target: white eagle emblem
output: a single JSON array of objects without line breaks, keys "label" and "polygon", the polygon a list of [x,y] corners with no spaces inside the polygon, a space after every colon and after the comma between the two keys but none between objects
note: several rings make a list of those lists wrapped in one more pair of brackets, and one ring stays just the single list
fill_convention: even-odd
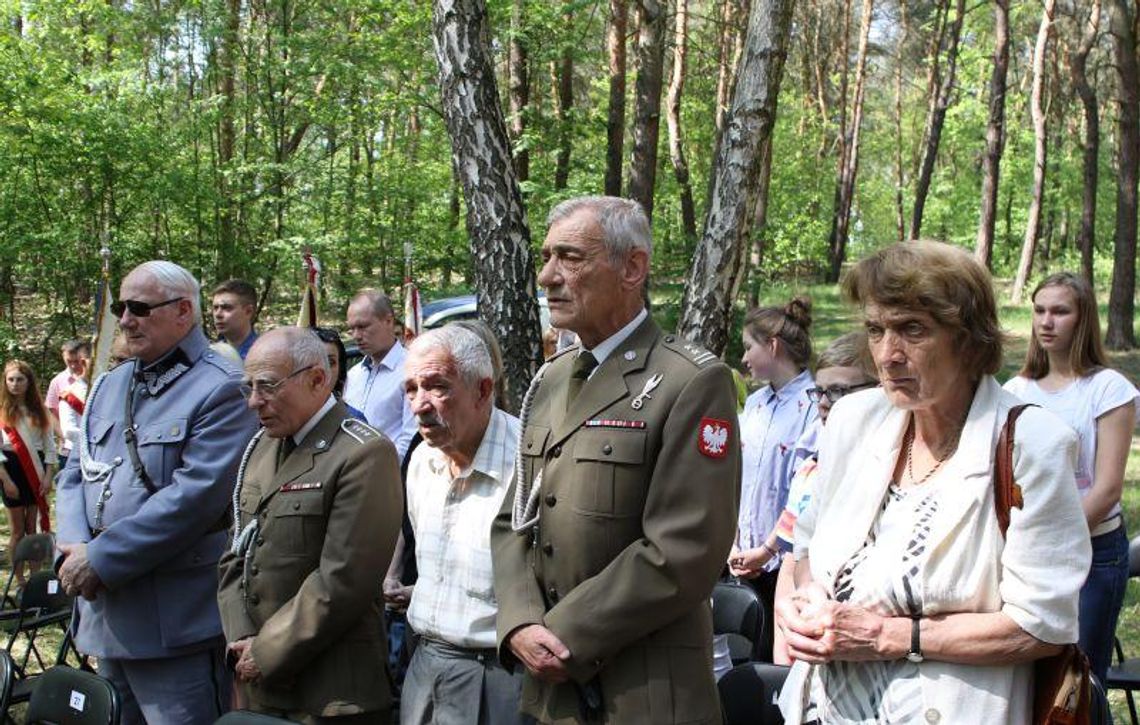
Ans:
[{"label": "white eagle emblem", "polygon": [[698,448],[701,453],[709,457],[720,458],[727,454],[727,444],[729,436],[730,424],[726,421],[708,418],[703,418],[700,424],[698,442]]}]

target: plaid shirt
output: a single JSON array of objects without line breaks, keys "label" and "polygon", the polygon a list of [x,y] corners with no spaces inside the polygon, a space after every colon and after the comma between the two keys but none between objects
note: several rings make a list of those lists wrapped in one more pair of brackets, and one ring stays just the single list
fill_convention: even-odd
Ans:
[{"label": "plaid shirt", "polygon": [[494,408],[483,438],[470,467],[454,479],[449,472],[449,459],[440,451],[427,445],[418,446],[412,455],[407,474],[407,506],[416,540],[416,560],[419,573],[408,612],[408,620],[416,633],[463,648],[495,648],[497,603],[494,594],[489,530],[511,483],[520,427],[520,419]]}]

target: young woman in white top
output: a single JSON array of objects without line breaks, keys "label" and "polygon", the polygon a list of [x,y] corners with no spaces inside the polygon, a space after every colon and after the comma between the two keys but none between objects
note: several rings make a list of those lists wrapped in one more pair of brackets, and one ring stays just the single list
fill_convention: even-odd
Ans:
[{"label": "young woman in white top", "polygon": [[772,639],[772,609],[780,558],[778,550],[769,542],[786,502],[791,479],[800,462],[814,451],[814,438],[806,448],[801,444],[805,432],[812,428],[817,418],[817,408],[808,397],[807,390],[815,385],[809,368],[812,352],[809,330],[811,325],[811,300],[805,297],[796,297],[785,305],[753,309],[745,319],[743,329],[744,354],[742,360],[755,382],[768,381],[765,385],[748,397],[740,419],[743,466],[737,537],[728,559],[729,573],[749,582],[758,592],[766,609],[761,649],[770,654]]},{"label": "young woman in white top", "polygon": [[1093,558],[1089,575],[1080,593],[1080,646],[1089,657],[1094,673],[1103,680],[1109,661],[1128,576],[1128,541],[1120,504],[1125,468],[1137,414],[1137,389],[1122,375],[1109,367],[1102,345],[1095,294],[1085,279],[1068,271],[1047,276],[1034,290],[1031,339],[1024,366],[1017,376],[1006,383],[1005,388],[1029,403],[1040,405],[1062,418],[1079,435],[1079,453],[1075,474],[1084,513],[1092,535]]},{"label": "young woman in white top", "polygon": [[[2,467],[0,474],[4,504],[8,512],[10,526],[9,553],[11,558],[18,542],[26,535],[37,533],[37,513],[41,522],[46,523],[48,511],[46,497],[56,470],[56,453],[50,417],[37,388],[33,371],[27,363],[13,359],[4,366],[4,385],[0,387],[0,434],[2,438]],[[23,585],[24,571],[16,570],[16,578]]]}]

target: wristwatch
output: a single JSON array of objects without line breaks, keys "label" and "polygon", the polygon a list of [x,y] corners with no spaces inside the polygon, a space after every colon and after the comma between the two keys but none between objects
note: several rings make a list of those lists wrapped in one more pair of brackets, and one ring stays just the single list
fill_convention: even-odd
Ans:
[{"label": "wristwatch", "polygon": [[915,663],[920,663],[924,661],[924,656],[921,649],[920,640],[920,627],[921,615],[914,615],[911,619],[912,623],[910,648],[905,657],[909,661]]}]

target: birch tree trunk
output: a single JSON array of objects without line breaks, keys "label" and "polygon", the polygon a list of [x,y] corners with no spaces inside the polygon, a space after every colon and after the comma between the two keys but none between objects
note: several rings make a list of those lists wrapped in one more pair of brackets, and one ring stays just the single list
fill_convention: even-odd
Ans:
[{"label": "birch tree trunk", "polygon": [[1114,43],[1114,53],[1120,88],[1120,109],[1118,121],[1118,183],[1114,240],[1114,263],[1108,310],[1108,321],[1105,343],[1112,350],[1127,350],[1136,346],[1134,332],[1137,226],[1137,195],[1140,172],[1140,73],[1137,66],[1137,19],[1127,0],[1110,0],[1110,30]]},{"label": "birch tree trunk", "polygon": [[1045,57],[1055,9],[1055,0],[1045,0],[1043,13],[1037,36],[1033,59],[1033,82],[1031,96],[1031,111],[1035,140],[1035,154],[1032,192],[1025,234],[1018,267],[1011,292],[1011,302],[1016,305],[1021,303],[1023,291],[1029,276],[1041,229],[1041,210],[1047,163],[1047,147],[1046,122],[1042,99],[1045,71]]},{"label": "birch tree trunk", "polygon": [[858,167],[858,157],[866,75],[866,60],[874,0],[863,0],[861,13],[859,47],[857,53],[855,87],[851,123],[840,146],[841,154],[836,183],[835,206],[829,243],[830,268],[828,282],[838,282],[849,236],[849,225]]},{"label": "birch tree trunk", "polygon": [[1101,12],[1101,0],[1093,0],[1082,36],[1076,51],[1068,55],[1073,87],[1083,106],[1085,131],[1082,145],[1083,159],[1083,186],[1081,224],[1078,236],[1078,246],[1081,256],[1082,273],[1092,287],[1094,283],[1093,258],[1095,239],[1096,196],[1098,184],[1099,126],[1099,111],[1095,91],[1089,83],[1086,70],[1088,57],[1096,41]]},{"label": "birch tree trunk", "polygon": [[657,0],[636,0],[639,23],[637,46],[637,76],[635,84],[635,104],[632,131],[633,146],[631,155],[628,197],[640,203],[651,220],[656,172],[664,56],[666,11],[665,5]]},{"label": "birch tree trunk", "polygon": [[733,303],[742,280],[746,247],[757,199],[763,146],[773,133],[780,85],[786,58],[794,0],[753,0],[743,55],[730,113],[726,121],[721,146],[714,168],[715,181],[701,241],[696,250],[688,276],[678,331],[682,337],[699,342],[715,354],[722,354],[726,346]]},{"label": "birch tree trunk", "polygon": [[990,82],[989,115],[986,132],[986,144],[983,166],[981,209],[975,249],[975,256],[987,269],[991,268],[1000,176],[1000,166],[1004,145],[1005,102],[1009,61],[1009,0],[994,0],[994,24],[995,44]]},{"label": "birch tree trunk", "polygon": [[609,96],[608,100],[606,168],[604,183],[605,194],[612,196],[620,196],[622,188],[622,168],[624,160],[625,109],[626,99],[626,53],[627,9],[626,0],[610,0],[610,20],[606,42],[607,48],[609,83]]},{"label": "birch tree trunk", "polygon": [[946,71],[937,85],[936,94],[932,98],[922,158],[916,183],[914,204],[909,234],[909,238],[913,240],[920,238],[923,213],[940,145],[940,140],[954,84],[958,49],[965,12],[965,0],[956,0],[954,23],[948,27],[949,43],[946,53]]},{"label": "birch tree trunk", "polygon": [[512,166],[509,142],[499,100],[492,58],[487,41],[490,35],[484,0],[435,0],[433,15],[433,40],[440,73],[441,107],[452,145],[453,162],[463,188],[466,205],[466,225],[473,262],[480,317],[492,328],[502,348],[508,401],[516,411],[530,379],[542,358],[534,270],[528,227],[519,186]]},{"label": "birch tree trunk", "polygon": [[688,0],[676,0],[672,73],[667,95],[667,125],[669,137],[670,156],[674,173],[679,189],[682,218],[682,230],[687,242],[693,242],[696,238],[696,228],[695,211],[689,170],[684,150],[681,123],[681,103],[685,79],[688,29]]}]

